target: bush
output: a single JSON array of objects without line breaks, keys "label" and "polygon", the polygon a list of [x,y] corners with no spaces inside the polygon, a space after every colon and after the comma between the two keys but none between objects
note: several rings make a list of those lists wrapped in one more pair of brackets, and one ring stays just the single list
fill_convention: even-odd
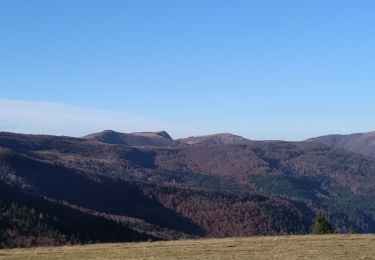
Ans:
[{"label": "bush", "polygon": [[333,233],[333,229],[326,216],[322,215],[318,217],[317,217],[314,222],[311,229],[312,234],[331,234]]},{"label": "bush", "polygon": [[357,234],[357,231],[352,227],[351,226],[348,233],[351,234]]}]

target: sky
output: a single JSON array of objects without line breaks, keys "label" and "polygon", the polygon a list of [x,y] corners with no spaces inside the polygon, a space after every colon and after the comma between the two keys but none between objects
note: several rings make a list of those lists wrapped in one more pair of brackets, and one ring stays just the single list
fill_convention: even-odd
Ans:
[{"label": "sky", "polygon": [[0,131],[79,136],[108,129],[124,132],[166,130],[175,138],[224,132],[234,133],[255,140],[273,139],[300,140],[325,134],[375,131],[375,0],[347,0],[177,0],[1,0],[0,5]]}]

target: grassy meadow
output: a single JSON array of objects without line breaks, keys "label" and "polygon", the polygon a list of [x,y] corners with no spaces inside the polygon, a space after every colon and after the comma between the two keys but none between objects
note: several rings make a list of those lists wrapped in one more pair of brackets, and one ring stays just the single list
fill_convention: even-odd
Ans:
[{"label": "grassy meadow", "polygon": [[160,242],[127,243],[117,244],[98,244],[79,246],[49,247],[22,249],[0,250],[0,259],[39,259],[52,260],[57,259],[61,260],[80,259],[152,259],[156,260],[183,259],[189,260],[200,259],[208,260],[213,259],[217,260],[221,259],[225,260],[234,259],[291,259],[375,259],[375,235],[326,235],[322,236],[279,236],[240,238],[210,239]]}]

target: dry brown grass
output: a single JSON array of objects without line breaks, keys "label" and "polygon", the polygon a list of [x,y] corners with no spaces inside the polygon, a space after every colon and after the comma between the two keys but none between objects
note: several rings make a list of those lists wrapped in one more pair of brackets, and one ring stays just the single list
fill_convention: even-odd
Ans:
[{"label": "dry brown grass", "polygon": [[108,244],[100,244],[81,246],[71,246],[47,248],[16,249],[8,250],[0,250],[0,259],[45,259],[52,260],[57,259],[62,260],[69,259],[151,259],[155,260],[184,259],[188,260],[201,259],[208,260],[213,259],[217,260],[221,259],[225,260],[236,259],[281,259],[285,260],[292,259],[375,259],[375,235],[328,235],[326,236],[287,236],[214,239],[160,242],[138,243]]}]

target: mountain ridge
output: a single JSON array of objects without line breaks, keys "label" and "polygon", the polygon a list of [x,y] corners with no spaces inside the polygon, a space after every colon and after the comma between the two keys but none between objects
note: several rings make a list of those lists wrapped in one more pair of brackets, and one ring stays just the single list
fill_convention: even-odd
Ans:
[{"label": "mountain ridge", "polygon": [[219,134],[206,135],[198,136],[194,136],[186,138],[178,139],[181,141],[191,145],[224,145],[228,144],[239,145],[243,145],[250,144],[252,141],[241,136],[236,135],[229,133],[221,133]]},{"label": "mountain ridge", "polygon": [[365,133],[357,133],[345,135],[332,134],[313,138],[309,139],[310,140],[317,141],[322,143],[334,149],[341,149],[348,150],[353,152],[360,153],[367,156],[375,157],[375,132],[367,132]]},{"label": "mountain ridge", "polygon": [[183,144],[177,140],[173,140],[169,134],[165,131],[155,132],[144,132],[126,133],[122,133],[111,130],[104,130],[104,131],[92,134],[87,135],[81,138],[88,140],[97,141],[112,144],[119,144],[131,146],[164,146],[175,147]]}]

